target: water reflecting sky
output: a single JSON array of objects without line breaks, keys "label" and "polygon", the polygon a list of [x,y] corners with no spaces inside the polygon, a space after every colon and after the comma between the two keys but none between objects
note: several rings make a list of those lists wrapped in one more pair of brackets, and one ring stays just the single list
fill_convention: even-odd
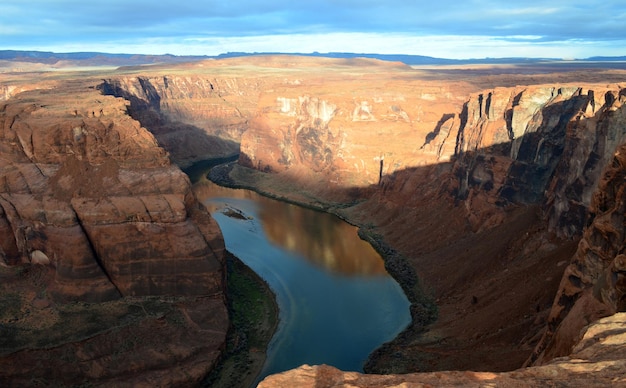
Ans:
[{"label": "water reflecting sky", "polygon": [[409,303],[398,284],[385,271],[383,261],[371,246],[358,237],[356,228],[331,215],[266,198],[249,191],[225,189],[207,182],[196,183],[195,191],[222,228],[227,248],[267,281],[275,293],[280,310],[280,325],[268,349],[268,356],[262,377],[306,364],[328,364],[345,370],[362,371],[363,364],[373,350],[394,337],[410,323]]}]

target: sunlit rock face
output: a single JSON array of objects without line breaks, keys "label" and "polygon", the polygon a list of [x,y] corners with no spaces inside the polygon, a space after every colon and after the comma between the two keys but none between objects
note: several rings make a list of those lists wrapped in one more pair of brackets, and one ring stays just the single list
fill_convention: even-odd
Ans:
[{"label": "sunlit rock face", "polygon": [[[38,369],[46,381],[64,383],[88,380],[137,381],[147,376],[164,377],[158,370],[168,363],[180,363],[182,371],[164,379],[172,383],[199,380],[214,365],[229,324],[222,294],[224,290],[222,268],[223,241],[216,223],[196,201],[187,177],[170,162],[168,155],[157,143],[153,135],[127,114],[128,101],[100,94],[89,81],[61,82],[54,87],[15,94],[0,104],[0,260],[3,279],[3,296],[15,294],[16,310],[2,316],[4,342],[0,356],[0,380],[27,381],[34,377],[31,367],[45,361],[48,367]],[[37,343],[28,343],[28,339],[48,330],[53,332],[54,324],[70,328],[73,334],[63,338],[52,336]],[[160,299],[144,309],[146,315],[136,316],[130,305],[142,306],[146,298],[158,296],[180,299]],[[127,347],[118,360],[114,358],[115,348],[104,344],[126,343]],[[104,326],[110,316],[119,316],[119,331]],[[160,356],[154,359],[156,337],[172,339],[163,341]],[[92,310],[96,312],[89,325],[71,316],[90,316]],[[208,314],[212,323],[211,334],[203,322]],[[31,318],[45,315],[35,327]],[[57,355],[51,355],[46,347],[56,347]],[[137,340],[128,344],[128,335],[136,336]],[[175,316],[180,325],[171,325]],[[154,336],[147,340],[146,329]],[[197,298],[193,304],[184,298]],[[80,362],[85,368],[74,368]],[[16,330],[24,334],[15,337]]]},{"label": "sunlit rock face", "polygon": [[619,86],[554,86],[520,87],[508,90],[498,89],[472,96],[464,107],[467,111],[466,123],[459,130],[453,156],[456,160],[453,170],[458,179],[454,187],[456,196],[480,204],[480,197],[488,196],[500,201],[512,203],[542,203],[550,229],[565,238],[580,235],[592,194],[596,188],[603,170],[609,163],[616,148],[626,140],[626,135],[623,130],[624,116],[620,97],[623,93]]},{"label": "sunlit rock face", "polygon": [[[482,351],[488,362],[509,369],[520,366],[537,343],[564,268],[576,250],[576,241],[589,232],[587,216],[607,168],[624,139],[624,91],[618,84],[573,82],[526,85],[521,81],[480,88],[467,83],[420,79],[405,68],[378,63],[329,61],[317,63],[299,58],[261,58],[249,60],[262,68],[253,71],[239,63],[227,75],[206,63],[206,68],[195,67],[187,76],[179,73],[112,78],[100,87],[105,94],[122,96],[130,101],[129,112],[151,130],[176,161],[184,164],[206,155],[221,155],[214,142],[201,140],[191,133],[221,136],[240,143],[240,164],[277,176],[281,185],[307,189],[319,200],[339,198],[353,205],[342,212],[358,222],[374,224],[390,244],[402,252],[440,300],[440,327],[474,351]],[[582,282],[577,289],[615,273],[614,254],[606,254],[606,264],[592,271],[586,265],[576,267]],[[266,217],[271,238],[289,242],[305,251],[314,251],[315,244],[300,241],[296,233],[273,227],[273,217]],[[406,372],[418,367],[408,354],[424,351],[400,346],[390,353],[406,355],[408,362],[392,361]],[[593,293],[618,302],[620,293],[608,280]],[[431,366],[473,368],[460,351],[458,360]],[[453,318],[458,311],[465,311],[467,325],[455,327]],[[328,265],[338,251],[321,253]],[[463,300],[475,301],[468,312]],[[615,301],[607,311],[619,311]],[[531,268],[536,268],[543,276],[534,276]],[[171,123],[193,125],[195,130]],[[458,297],[460,288],[470,294]]]},{"label": "sunlit rock face", "polygon": [[345,97],[350,89],[337,93],[321,92],[295,96],[287,94],[267,93],[259,100],[259,113],[242,137],[240,164],[263,171],[300,175],[302,167],[325,176],[326,181],[339,187],[350,187],[380,184],[391,187],[396,173],[430,164],[452,162],[451,173],[457,177],[450,181],[448,190],[457,198],[476,203],[475,211],[480,212],[481,201],[502,201],[516,203],[548,203],[549,224],[560,236],[580,235],[585,212],[600,175],[612,152],[625,139],[621,129],[621,89],[617,86],[540,85],[493,89],[470,95],[466,101],[457,103],[443,87],[427,94],[422,90],[395,92],[393,88],[384,93],[374,90],[366,97]]},{"label": "sunlit rock face", "polygon": [[571,387],[594,387],[617,386],[626,384],[624,376],[626,369],[624,362],[626,355],[623,345],[626,338],[626,314],[620,313],[608,318],[603,319],[585,328],[581,334],[582,338],[571,354],[542,366],[538,366],[501,373],[462,371],[452,371],[398,375],[366,375],[354,372],[343,372],[330,366],[311,366],[305,365],[293,370],[268,377],[259,384],[259,388],[270,387],[274,388],[285,387],[325,387],[346,386],[355,387],[444,386],[480,387],[485,386],[512,387],[555,386],[561,385]]},{"label": "sunlit rock face", "polygon": [[[489,359],[509,369],[521,365],[541,336],[544,318],[553,332],[573,303],[584,292],[593,299],[582,299],[572,311],[576,323],[563,332],[576,333],[586,324],[621,309],[621,261],[614,262],[621,249],[621,217],[605,216],[601,220],[611,219],[611,232],[595,232],[595,239],[614,239],[617,245],[610,249],[580,247],[575,255],[574,276],[568,268],[562,287],[567,297],[558,297],[553,313],[547,314],[564,267],[574,253],[575,242],[590,233],[588,213],[595,217],[593,197],[607,197],[603,181],[615,162],[615,154],[626,141],[624,100],[626,94],[620,85],[568,83],[494,88],[468,94],[463,101],[447,96],[444,88],[425,97],[420,91],[396,93],[391,86],[385,95],[372,91],[368,98],[357,98],[347,84],[343,95],[308,91],[305,98],[274,91],[261,97],[259,112],[242,139],[240,164],[280,176],[292,176],[301,186],[317,185],[319,195],[342,188],[369,187],[367,198],[344,213],[363,222],[374,222],[394,246],[411,256],[412,265],[448,304],[440,306],[440,323],[435,323],[434,330],[445,330],[457,339],[467,337],[467,350],[485,348],[486,359],[502,350],[501,360],[508,359],[509,363]],[[398,360],[429,348],[397,344],[382,352],[399,356],[385,363],[394,367],[372,367],[371,371],[410,371],[429,358],[403,362]],[[472,335],[449,319],[464,305],[453,297],[461,286],[474,289],[468,299],[475,317],[466,317],[468,323],[483,317]],[[533,287],[550,291],[540,293],[529,288],[507,291],[508,306],[497,301],[485,289],[502,290],[530,276],[533,268],[545,267],[545,277],[533,277]],[[561,349],[550,356],[569,354],[575,335],[549,335],[539,346]],[[473,367],[451,353],[449,361],[431,361],[438,368]],[[495,341],[511,341],[510,349],[518,348],[517,354],[481,339],[493,337]],[[320,100],[333,107],[332,114],[321,117]],[[519,334],[503,334],[499,339],[489,333],[506,332],[506,328]],[[540,315],[534,322],[528,321],[529,312]],[[429,121],[418,112],[430,112]],[[400,109],[390,109],[393,99]],[[325,189],[318,183],[321,175]]]},{"label": "sunlit rock face", "polygon": [[[362,214],[375,214],[395,245],[415,254],[414,265],[438,290],[442,300],[461,286],[476,284],[475,295],[477,301],[489,298],[490,307],[479,302],[469,310],[482,310],[486,317],[493,308],[514,323],[519,310],[540,312],[537,319],[526,326],[526,336],[519,338],[528,355],[537,344],[537,349],[529,362],[540,362],[569,354],[583,326],[603,316],[623,311],[619,261],[613,264],[623,249],[623,225],[620,207],[622,163],[620,157],[626,138],[624,91],[619,85],[543,85],[530,87],[498,88],[471,95],[459,114],[461,124],[458,129],[451,127],[455,146],[448,146],[435,135],[429,144],[435,148],[453,150],[449,164],[401,172],[383,179],[384,192],[375,194],[374,198],[385,206],[363,205]],[[510,301],[510,306],[497,306],[498,302],[482,291],[487,284],[503,290],[518,282],[521,277],[525,278],[526,286],[500,298]],[[531,228],[522,227],[525,221],[511,219],[510,209],[532,208],[528,206],[541,208]],[[563,277],[557,296],[541,295],[524,288],[541,279],[535,286],[556,291],[560,277]],[[442,319],[464,305],[450,302],[449,309],[444,303],[439,311]],[[492,330],[502,330],[508,325],[494,316]],[[447,214],[437,222],[423,220],[437,208],[436,215]],[[531,268],[543,268],[539,277],[521,268],[527,265]],[[441,322],[442,329],[454,330],[454,325]],[[580,240],[578,249],[569,254],[570,246]],[[547,334],[537,343],[546,327],[541,321],[547,319]],[[490,275],[482,276],[475,273],[478,267]],[[563,274],[562,269],[573,258],[573,262]],[[554,300],[554,307],[546,309],[546,305]],[[460,234],[472,242],[457,239]],[[502,271],[493,270],[495,264],[501,266]],[[464,319],[471,323],[472,317],[466,314]],[[489,336],[478,330],[477,336]],[[413,192],[406,187],[420,187]],[[444,213],[443,206],[451,207]]]},{"label": "sunlit rock face", "polygon": [[434,128],[443,116],[452,120],[454,115],[444,116],[445,111],[454,111],[456,96],[447,85],[436,85],[424,82],[406,85],[393,85],[386,90],[379,88],[375,81],[365,84],[360,80],[347,78],[343,80],[331,80],[325,85],[316,84],[308,86],[276,87],[263,93],[260,98],[257,113],[242,137],[240,164],[263,171],[298,175],[298,169],[305,168],[324,176],[326,181],[334,187],[341,188],[378,184],[382,176],[411,166],[437,162],[440,155],[427,155],[420,151],[421,143],[415,140],[428,134],[427,128]]},{"label": "sunlit rock face", "polygon": [[242,80],[237,78],[219,79],[204,75],[160,76],[121,77],[104,81],[98,88],[105,94],[126,98],[130,102],[129,111],[132,117],[138,120],[153,133],[160,145],[170,152],[173,161],[180,166],[185,167],[197,161],[212,157],[221,157],[237,154],[240,136],[247,129],[247,121],[256,107],[256,96],[262,83],[254,79]]},{"label": "sunlit rock face", "polygon": [[[29,261],[56,268],[55,293],[109,300],[128,294],[209,290],[219,282],[209,276],[196,284],[184,272],[201,278],[207,274],[194,258],[207,252],[199,237],[168,227],[192,216],[204,235],[211,235],[212,220],[200,221],[186,188],[188,183],[175,174],[162,150],[153,147],[156,141],[169,152],[170,159],[183,166],[202,158],[229,155],[241,149],[240,164],[274,176],[283,196],[320,204],[333,200],[334,209],[355,222],[370,226],[403,255],[436,299],[440,318],[430,326],[426,345],[408,334],[381,351],[368,367],[369,371],[406,373],[418,370],[511,370],[519,367],[539,344],[530,362],[544,362],[570,351],[580,328],[597,318],[623,310],[621,197],[621,147],[624,142],[624,89],[604,79],[604,74],[575,74],[558,83],[555,74],[508,79],[497,77],[468,81],[421,73],[397,64],[264,57],[237,62],[202,64],[188,68],[109,77],[98,86],[104,106],[81,103],[63,113],[69,124],[44,142],[30,135],[30,126],[18,124],[23,117],[47,111],[34,105],[18,115],[3,113],[6,128],[16,116],[15,131],[3,148],[17,159],[4,169],[4,187],[11,187],[10,206],[5,193],[0,220],[2,261],[9,265]],[[167,275],[138,276],[135,270],[152,271],[151,262],[169,263],[170,257],[151,258],[178,234],[186,235],[181,252],[183,267],[176,282]],[[133,141],[150,143],[139,151],[109,122],[108,101],[118,101],[116,115],[129,120]],[[304,251],[315,251],[315,246],[294,233],[277,230],[266,217],[273,239],[290,241]],[[69,241],[72,259],[59,260],[46,244]],[[55,162],[37,160],[39,153],[56,140],[62,145],[46,156]],[[29,228],[15,228],[13,221],[25,215],[37,220]],[[113,229],[130,237],[108,244]],[[322,265],[331,265],[338,251],[325,253]],[[158,242],[134,244],[135,239],[164,237]],[[11,100],[21,90],[4,88],[2,93]],[[81,233],[97,238],[96,244],[75,236]],[[93,265],[94,251],[108,258]],[[217,239],[205,238],[216,253]],[[31,198],[30,193],[39,190],[46,194]],[[39,239],[44,224],[47,240]],[[119,144],[110,150],[102,144]],[[419,334],[419,323],[410,329]],[[154,193],[153,187],[168,187]],[[128,264],[137,256],[137,266]]]},{"label": "sunlit rock face", "polygon": [[[6,224],[11,226],[14,242],[4,250],[3,260],[7,265],[28,262],[34,249],[43,252],[53,264],[63,267],[65,258],[90,262],[87,267],[76,266],[87,273],[103,269],[121,295],[170,294],[207,294],[220,290],[219,233],[205,237],[192,222],[195,206],[188,179],[175,167],[171,166],[166,153],[158,147],[153,136],[125,114],[126,104],[124,100],[87,93],[79,88],[55,93],[36,91],[24,93],[3,103],[3,154],[8,162],[2,166],[3,213]],[[168,271],[158,271],[151,275],[149,267],[139,263],[157,260],[175,261],[180,259],[176,273],[182,279],[167,286]],[[61,244],[64,235],[72,236],[71,229],[79,233],[81,242],[76,244]],[[70,272],[61,271],[59,275],[61,283]],[[190,240],[176,242],[176,235]],[[85,291],[85,298],[99,298]],[[156,236],[173,236],[164,241]],[[83,253],[66,251],[80,248]],[[211,242],[215,245],[217,254],[210,247]]]}]

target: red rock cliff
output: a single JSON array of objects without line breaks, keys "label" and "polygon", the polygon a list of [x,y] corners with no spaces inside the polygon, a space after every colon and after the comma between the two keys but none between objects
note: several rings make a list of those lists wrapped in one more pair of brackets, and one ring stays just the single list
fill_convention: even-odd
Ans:
[{"label": "red rock cliff", "polygon": [[241,134],[247,129],[247,121],[256,108],[258,91],[263,85],[263,81],[255,78],[216,78],[204,74],[196,75],[174,75],[161,76],[120,77],[106,81],[99,86],[103,93],[125,98],[130,101],[130,114],[153,132],[160,145],[169,151],[174,161],[180,166],[185,167],[194,162],[212,157],[229,156],[238,153]]},{"label": "red rock cliff", "polygon": [[54,384],[85,381],[182,384],[196,382],[210,370],[224,341],[228,323],[223,294],[222,238],[216,223],[194,198],[188,178],[169,161],[168,154],[158,146],[155,137],[127,114],[128,102],[120,98],[101,95],[89,81],[60,82],[50,89],[37,89],[17,94],[0,103],[0,259],[3,296],[14,295],[0,318],[3,341],[0,354],[0,380],[20,384],[39,379]]},{"label": "red rock cliff", "polygon": [[[621,281],[622,225],[613,215],[620,211],[603,209],[602,228],[597,226],[599,214],[592,198],[613,198],[619,190],[605,182],[612,169],[621,170],[621,162],[613,160],[626,140],[624,100],[626,94],[620,85],[568,83],[494,88],[472,93],[463,103],[445,84],[438,86],[424,84],[412,90],[390,85],[383,91],[372,87],[365,91],[345,82],[341,93],[318,89],[274,89],[260,97],[258,113],[242,137],[240,164],[277,175],[276,182],[285,182],[281,177],[292,177],[306,191],[322,198],[338,198],[336,192],[357,193],[359,204],[340,211],[355,221],[374,223],[389,243],[405,255],[439,303],[439,318],[426,336],[407,347],[407,336],[396,347],[392,343],[378,357],[393,353],[397,357],[370,365],[372,371],[401,372],[429,369],[483,369],[487,364],[500,371],[520,366],[536,345],[540,354],[565,355],[572,349],[583,326],[604,315],[621,311]],[[568,311],[577,323],[563,336],[553,334]],[[565,265],[573,255],[575,264],[568,268],[552,312],[547,314]],[[614,241],[610,247],[597,247],[597,239]],[[543,320],[548,319],[548,334],[538,343],[544,327]],[[463,356],[471,349],[477,357],[472,361]],[[278,195],[295,196],[285,189]],[[573,304],[583,294],[590,297]],[[278,191],[269,184],[263,189]],[[436,355],[448,351],[446,358]],[[432,340],[444,345],[430,345]]]},{"label": "red rock cliff", "polygon": [[[515,80],[487,76],[476,80],[448,81],[455,74],[433,75],[398,66],[367,61],[325,61],[322,66],[300,58],[250,58],[257,68],[232,63],[233,69],[207,63],[166,75],[124,76],[109,79],[100,86],[104,94],[124,97],[131,103],[128,109],[182,165],[210,156],[226,155],[238,146],[212,138],[217,135],[241,144],[240,165],[273,174],[244,174],[260,189],[281,196],[334,208],[397,250],[408,280],[416,273],[439,307],[439,318],[425,330],[419,319],[400,337],[384,347],[368,362],[367,370],[383,373],[454,369],[499,371],[516,369],[533,353],[530,361],[547,362],[550,358],[568,353],[578,338],[578,330],[598,317],[622,310],[622,228],[620,214],[621,147],[624,142],[624,91],[619,84],[610,84],[606,74],[522,75]],[[108,236],[100,226],[98,206],[123,210],[126,205],[75,201],[71,204],[92,223],[92,235]],[[414,318],[425,313],[414,307]],[[63,189],[63,178],[54,186]]]}]

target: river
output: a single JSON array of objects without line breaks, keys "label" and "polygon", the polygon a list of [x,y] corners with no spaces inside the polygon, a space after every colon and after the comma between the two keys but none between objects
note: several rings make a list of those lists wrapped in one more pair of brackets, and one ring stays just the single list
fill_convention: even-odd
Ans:
[{"label": "river", "polygon": [[397,282],[386,272],[382,258],[371,246],[358,237],[356,228],[333,215],[270,199],[248,190],[223,188],[205,180],[199,180],[193,189],[219,224],[225,239],[226,248],[264,279],[276,294],[280,323],[267,351],[267,358],[261,377],[291,369],[303,365],[328,364],[347,371],[361,371],[368,356],[374,349],[393,338],[410,323],[409,302]]}]

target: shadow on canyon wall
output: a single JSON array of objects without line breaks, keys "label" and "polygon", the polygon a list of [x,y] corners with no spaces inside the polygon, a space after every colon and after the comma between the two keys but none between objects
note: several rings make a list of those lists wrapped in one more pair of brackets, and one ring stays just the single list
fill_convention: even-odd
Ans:
[{"label": "shadow on canyon wall", "polygon": [[100,384],[111,385],[131,385],[140,381],[166,385],[185,385],[201,379],[212,367],[221,354],[229,324],[223,293],[223,240],[217,225],[194,199],[188,179],[168,158],[153,136],[127,115],[127,101],[97,93],[91,80],[60,82],[56,88],[39,87],[19,93],[0,103],[0,288],[0,385],[9,386]]},{"label": "shadow on canyon wall", "polygon": [[163,110],[161,106],[161,97],[159,93],[147,78],[138,77],[137,80],[141,88],[141,93],[129,91],[121,84],[115,80],[105,80],[97,87],[101,94],[124,98],[129,101],[128,112],[131,117],[138,121],[153,134],[161,146],[168,151],[173,162],[183,168],[188,167],[193,163],[208,159],[228,157],[238,153],[239,143],[207,132],[207,130],[191,124],[172,119]]},{"label": "shadow on canyon wall", "polygon": [[[412,331],[420,332],[432,316],[431,309],[418,308],[413,311],[414,326],[378,352],[379,361],[392,353],[414,361],[409,353],[422,354],[417,362],[404,364],[391,358],[369,364],[367,371],[379,373],[440,369],[509,370],[521,366],[536,346],[536,353],[551,352],[543,361],[569,353],[582,326],[610,312],[621,311],[620,302],[601,300],[576,307],[576,301],[591,289],[603,288],[593,294],[609,293],[618,301],[625,295],[618,281],[608,281],[599,286],[595,279],[620,273],[619,264],[612,264],[624,250],[620,220],[625,219],[617,205],[598,212],[594,207],[594,196],[614,198],[623,194],[611,184],[610,194],[600,192],[608,168],[621,168],[618,148],[626,139],[623,123],[624,107],[614,107],[615,101],[626,97],[623,89],[618,95],[607,91],[599,105],[592,90],[585,94],[579,89],[570,97],[550,104],[533,114],[526,133],[515,135],[512,112],[522,94],[515,97],[513,107],[505,111],[507,141],[482,148],[470,121],[479,121],[489,115],[491,95],[480,95],[478,117],[470,115],[466,104],[461,114],[454,155],[445,163],[404,169],[382,176],[379,183],[368,187],[328,188],[312,187],[306,176],[282,171],[283,180],[292,180],[294,192],[308,185],[309,190],[352,205],[339,211],[353,221],[377,226],[363,233],[374,245],[381,240],[388,257],[397,255],[401,269],[388,268],[410,293],[415,283],[415,271],[433,293],[439,306],[439,319],[428,341],[407,347]],[[612,213],[618,238],[586,250],[577,246],[592,225],[608,215]],[[570,334],[565,341],[555,334],[571,310],[586,317],[566,329]],[[562,278],[564,269],[575,255],[593,257],[594,265],[576,263],[578,275]],[[433,143],[451,116],[445,114],[423,143]],[[244,154],[239,161],[256,168],[253,159]],[[304,144],[308,155],[317,151]],[[606,240],[599,229],[595,239]],[[328,160],[328,148],[319,157]],[[262,171],[272,172],[267,162]],[[589,262],[589,257],[580,257],[579,262]],[[534,354],[528,362],[541,358]],[[474,354],[474,360],[468,360],[468,353]],[[393,362],[396,369],[388,369]]]},{"label": "shadow on canyon wall", "polygon": [[[594,207],[594,196],[619,196],[623,193],[612,186],[611,193],[597,193],[607,167],[622,165],[615,151],[625,140],[622,106],[615,108],[613,103],[626,97],[624,89],[618,93],[608,92],[598,100],[591,90],[585,95],[581,88],[564,98],[559,87],[550,98],[559,99],[534,112],[521,133],[515,127],[513,111],[523,97],[521,91],[503,114],[504,130],[491,134],[492,145],[484,146],[489,121],[494,119],[492,93],[483,93],[464,105],[460,114],[445,113],[430,133],[416,142],[440,155],[445,146],[444,141],[454,128],[454,119],[459,122],[452,154],[446,162],[419,167],[411,167],[387,173],[381,158],[379,183],[368,186],[339,187],[312,182],[302,169],[271,174],[280,178],[281,185],[260,188],[257,181],[249,186],[278,198],[292,200],[298,191],[311,191],[324,203],[335,203],[330,209],[363,226],[360,233],[386,256],[388,270],[402,285],[412,302],[413,325],[396,339],[376,352],[365,369],[371,372],[383,373],[449,369],[510,370],[521,366],[536,347],[531,363],[546,349],[559,348],[551,357],[568,354],[574,343],[571,337],[565,345],[554,345],[560,324],[575,307],[577,299],[590,289],[600,287],[620,298],[623,293],[610,281],[598,287],[596,280],[611,266],[616,254],[624,254],[623,240],[615,239],[606,247],[582,252],[579,243],[594,223],[615,208],[599,212]],[[129,113],[157,136],[183,124],[168,122],[160,112],[158,94],[145,85],[149,100],[143,100],[106,81],[101,87],[103,93],[126,98],[130,101]],[[317,128],[308,128],[297,149],[306,154],[295,157],[301,164],[323,174],[334,154]],[[418,285],[416,272],[431,291],[439,308],[439,319],[425,335],[424,325],[434,320],[432,303],[424,300],[424,287]],[[262,162],[242,152],[238,164],[269,173],[275,172],[270,162]],[[566,265],[575,255],[579,255],[578,276],[561,279]],[[596,297],[598,304],[589,311],[577,314],[595,318],[612,309]],[[211,143],[217,140],[196,126],[190,132],[202,143]],[[595,255],[595,266],[580,265],[588,251]],[[176,158],[177,148],[164,142],[163,146]],[[580,320],[571,331],[593,318]],[[205,151],[204,158],[214,154]]]}]

